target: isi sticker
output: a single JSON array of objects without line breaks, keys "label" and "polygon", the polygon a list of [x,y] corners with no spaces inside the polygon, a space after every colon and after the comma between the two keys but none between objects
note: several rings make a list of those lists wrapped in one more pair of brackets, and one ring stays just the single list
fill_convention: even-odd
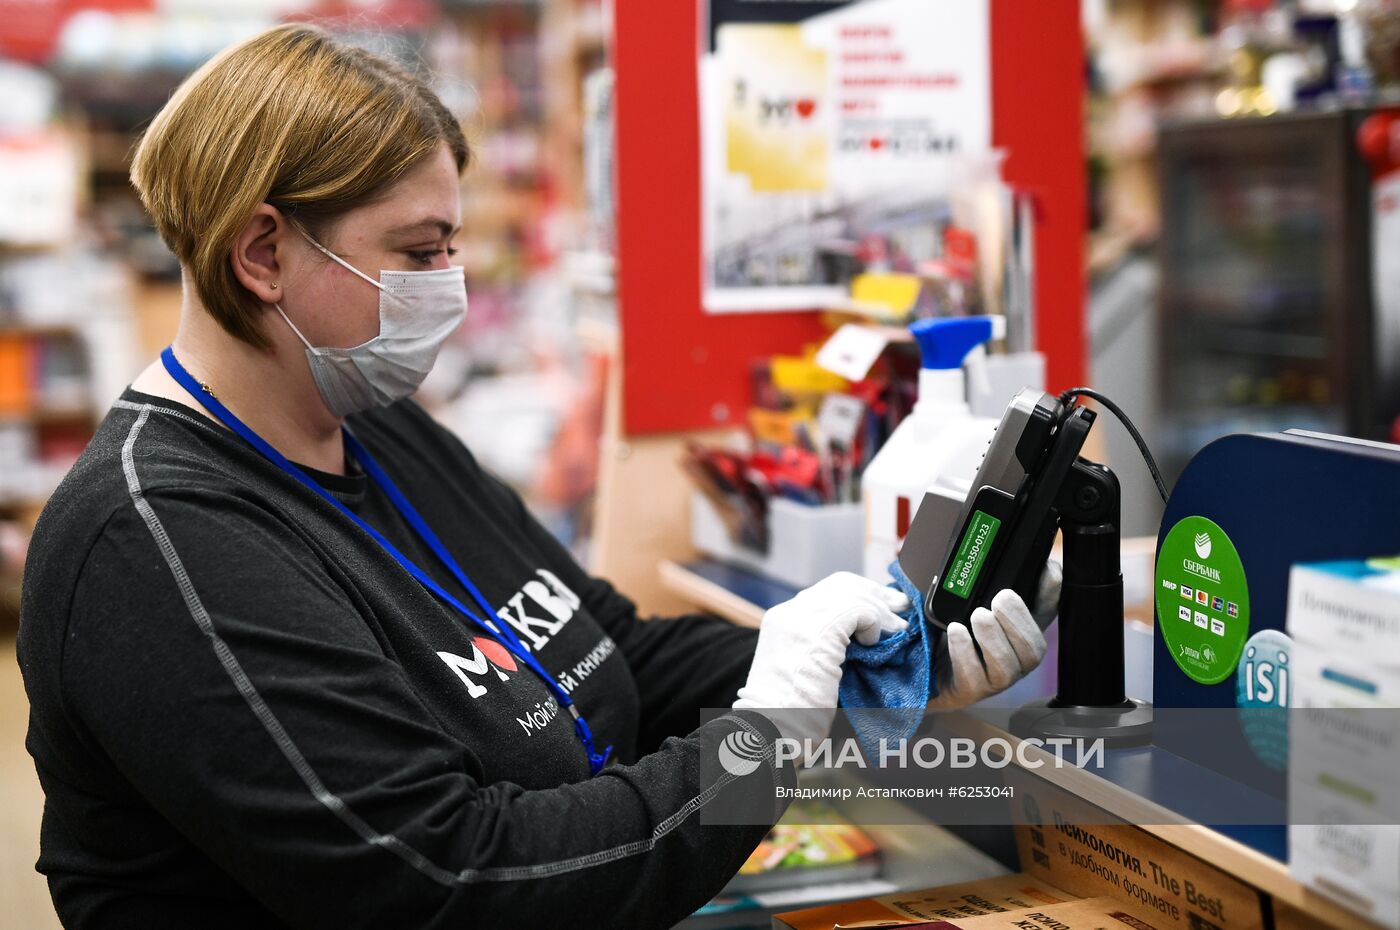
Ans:
[{"label": "isi sticker", "polygon": [[1222,528],[1205,517],[1189,516],[1176,523],[1165,537],[1157,559],[1155,596],[1158,626],[1175,662],[1189,678],[1206,685],[1221,683],[1234,672],[1240,660],[1249,629],[1249,594],[1245,574],[1236,548]]},{"label": "isi sticker", "polygon": [[1250,747],[1263,764],[1276,771],[1286,771],[1288,758],[1289,661],[1292,649],[1291,637],[1280,631],[1266,628],[1257,632],[1246,641],[1244,654],[1238,669],[1236,695],[1241,728]]}]

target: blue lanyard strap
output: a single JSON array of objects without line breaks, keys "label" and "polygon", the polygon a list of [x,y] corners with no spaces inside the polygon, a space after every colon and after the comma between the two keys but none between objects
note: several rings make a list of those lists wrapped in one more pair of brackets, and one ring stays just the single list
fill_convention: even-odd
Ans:
[{"label": "blue lanyard strap", "polygon": [[[161,352],[161,362],[174,379],[226,425],[268,459],[333,506],[368,534],[429,591],[477,625],[533,670],[546,684],[572,716],[576,733],[587,753],[591,774],[596,775],[605,765],[613,747],[609,744],[600,754],[595,750],[591,730],[567,692],[521,641],[508,622],[484,619],[441,586],[386,538],[246,425],[184,368],[175,357],[170,346]],[[489,602],[461,568],[426,522],[353,434],[342,425],[345,447],[440,561],[472,596],[488,618],[497,616]]]}]

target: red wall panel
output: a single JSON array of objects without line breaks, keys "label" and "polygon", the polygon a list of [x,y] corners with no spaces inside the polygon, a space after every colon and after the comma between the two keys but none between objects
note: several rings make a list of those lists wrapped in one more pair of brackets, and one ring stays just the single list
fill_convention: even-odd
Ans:
[{"label": "red wall panel", "polygon": [[[624,430],[630,435],[721,426],[740,422],[750,398],[747,374],[752,362],[767,355],[792,352],[824,335],[814,312],[709,315],[703,312],[697,71],[701,9],[686,0],[616,0],[615,36],[619,292],[623,354]],[[1049,387],[1057,390],[1082,381],[1084,368],[1083,245],[1086,215],[1082,109],[1084,64],[1078,0],[991,0],[993,144],[1008,149],[1006,180],[1035,194],[1040,221],[1036,242],[1037,344],[1047,354]]]}]

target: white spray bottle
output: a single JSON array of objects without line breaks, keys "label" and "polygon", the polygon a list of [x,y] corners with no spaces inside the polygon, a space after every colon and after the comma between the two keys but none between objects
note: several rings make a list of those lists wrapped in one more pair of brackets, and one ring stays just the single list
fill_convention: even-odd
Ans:
[{"label": "white spray bottle", "polygon": [[893,562],[925,491],[937,481],[970,483],[997,426],[998,419],[974,416],[969,406],[964,361],[987,342],[1005,336],[1005,317],[980,316],[920,320],[909,327],[920,347],[922,359],[916,404],[864,471],[861,481],[865,518],[864,576],[888,583],[888,566]]}]

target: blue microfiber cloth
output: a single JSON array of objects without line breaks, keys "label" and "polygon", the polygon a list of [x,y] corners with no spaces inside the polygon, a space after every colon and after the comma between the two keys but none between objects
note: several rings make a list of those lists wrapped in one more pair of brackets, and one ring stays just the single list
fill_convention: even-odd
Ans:
[{"label": "blue microfiber cloth", "polygon": [[[937,696],[937,686],[933,673],[932,635],[937,631],[926,626],[923,608],[923,594],[908,578],[896,560],[887,569],[894,580],[891,584],[909,597],[913,607],[901,615],[909,621],[905,630],[886,634],[874,645],[866,646],[854,641],[849,645],[839,690],[839,706],[846,710],[858,737],[868,755],[878,752],[879,740],[884,737],[892,745],[911,736],[918,727],[930,699]],[[862,708],[882,710],[861,712]]]}]

